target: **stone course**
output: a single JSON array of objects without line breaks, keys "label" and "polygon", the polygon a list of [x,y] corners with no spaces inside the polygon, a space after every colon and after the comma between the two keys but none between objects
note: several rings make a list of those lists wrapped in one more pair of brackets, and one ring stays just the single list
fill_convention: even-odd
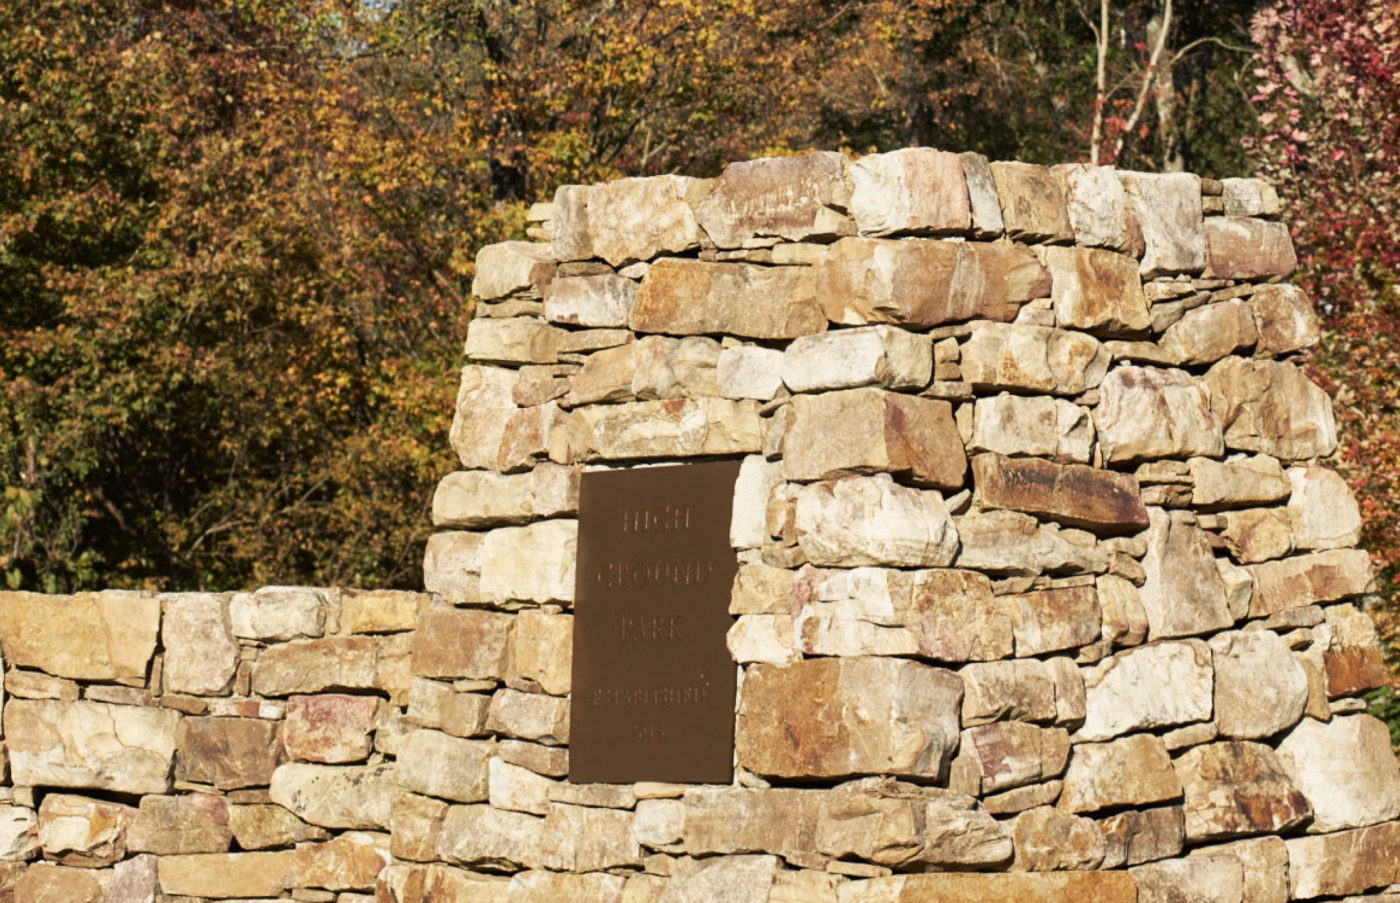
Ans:
[{"label": "stone course", "polygon": [[[238,593],[0,594],[4,778],[0,788],[0,900],[148,903],[290,899],[321,903],[686,903],[904,903],[1009,900],[1055,903],[1400,899],[1400,767],[1360,695],[1387,679],[1365,605],[1373,585],[1355,501],[1325,460],[1337,445],[1331,403],[1304,368],[1319,327],[1309,299],[1284,281],[1297,264],[1273,189],[1260,181],[990,162],[976,155],[914,148],[852,161],[833,153],[735,163],[714,180],[669,176],[563,188],[531,217],[550,242],[504,242],[481,250],[451,441],[461,465],[435,492],[423,592],[273,587]],[[734,777],[728,784],[573,785],[567,780],[579,479],[585,470],[717,458],[742,459],[730,538],[739,566],[730,598],[729,649],[739,670]]]}]

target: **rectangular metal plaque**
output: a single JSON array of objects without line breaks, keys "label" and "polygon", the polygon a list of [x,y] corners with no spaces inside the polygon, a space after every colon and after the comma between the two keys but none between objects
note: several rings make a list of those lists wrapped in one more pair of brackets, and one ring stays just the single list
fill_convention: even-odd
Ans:
[{"label": "rectangular metal plaque", "polygon": [[726,784],[732,780],[735,668],[725,643],[732,619],[727,610],[738,561],[729,544],[729,525],[739,463],[729,461],[585,473],[581,482],[573,644],[569,780],[579,783],[653,781]]}]

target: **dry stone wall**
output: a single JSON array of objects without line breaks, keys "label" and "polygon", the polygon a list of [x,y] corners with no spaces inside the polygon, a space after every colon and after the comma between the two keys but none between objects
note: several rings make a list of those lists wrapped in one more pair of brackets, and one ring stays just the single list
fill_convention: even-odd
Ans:
[{"label": "dry stone wall", "polygon": [[[567,187],[532,212],[534,239],[483,248],[451,442],[463,465],[437,487],[423,594],[268,588],[244,595],[0,595],[7,803],[0,810],[0,900],[136,901],[293,899],[339,903],[596,901],[610,903],[907,903],[1000,900],[1088,903],[1400,898],[1400,767],[1360,695],[1386,679],[1365,601],[1372,579],[1355,502],[1325,460],[1337,444],[1329,399],[1299,368],[1319,332],[1310,301],[1286,281],[1296,262],[1274,193],[1263,182],[990,162],[976,155],[914,149],[851,160],[827,153],[733,164],[712,181],[670,176]],[[729,538],[738,562],[727,643],[738,670],[733,780],[727,784],[574,784],[567,781],[579,481],[584,470],[713,459],[741,460]]]}]

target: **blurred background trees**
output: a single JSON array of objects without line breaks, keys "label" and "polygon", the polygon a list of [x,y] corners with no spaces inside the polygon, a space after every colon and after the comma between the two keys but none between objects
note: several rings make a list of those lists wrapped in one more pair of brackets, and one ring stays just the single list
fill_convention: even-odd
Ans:
[{"label": "blurred background trees", "polygon": [[384,0],[29,0],[0,6],[0,574],[5,586],[57,591],[100,586],[227,589],[268,582],[416,587],[432,486],[453,464],[446,440],[474,253],[484,243],[523,235],[525,209],[562,183],[671,172],[713,176],[730,160],[823,147],[861,153],[918,143],[1045,163],[1095,159],[1130,169],[1192,171],[1215,177],[1261,173],[1280,184],[1299,246],[1303,283],[1319,300],[1328,332],[1314,363],[1346,422],[1340,462],[1361,497],[1385,595],[1393,603],[1400,542],[1397,293],[1398,25],[1388,0],[1216,0],[1187,4],[1097,0]]}]

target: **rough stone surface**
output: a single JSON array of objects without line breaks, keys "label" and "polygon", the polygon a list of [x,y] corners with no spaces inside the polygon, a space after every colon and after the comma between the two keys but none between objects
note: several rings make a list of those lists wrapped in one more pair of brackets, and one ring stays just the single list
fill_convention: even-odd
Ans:
[{"label": "rough stone surface", "polygon": [[1247,568],[1253,576],[1254,586],[1249,612],[1251,617],[1258,617],[1370,592],[1374,585],[1369,554],[1358,549],[1337,549],[1252,565]]},{"label": "rough stone surface", "polygon": [[1116,868],[1125,865],[1129,866],[1176,856],[1181,853],[1184,843],[1184,813],[1178,805],[1152,808],[1132,809],[1099,820],[1099,825],[1105,837],[1107,850],[1103,864],[1103,868]]},{"label": "rough stone surface", "polygon": [[1210,646],[1199,640],[1163,642],[1123,651],[1085,673],[1086,717],[1076,734],[1076,740],[1105,740],[1134,731],[1167,727],[1210,719],[1212,714],[1213,669]]},{"label": "rough stone surface", "polygon": [[183,719],[178,732],[178,754],[175,770],[176,779],[212,785],[222,790],[231,790],[252,786],[266,786],[283,754],[280,726],[274,722],[250,718],[193,717]]},{"label": "rough stone surface", "polygon": [[1131,869],[1130,874],[1137,886],[1139,903],[1243,903],[1244,882],[1242,865],[1236,857],[1223,855],[1194,855],[1189,857],[1151,863]]},{"label": "rough stone surface", "polygon": [[574,568],[576,556],[578,521],[574,519],[554,519],[537,522],[524,527],[502,527],[487,533],[482,546],[480,588],[482,600],[491,603],[518,602],[571,602],[574,594]]},{"label": "rough stone surface", "polygon": [[1071,164],[1052,167],[1052,171],[1064,181],[1067,210],[1077,243],[1083,246],[1123,251],[1139,258],[1143,249],[1142,230],[1130,209],[1127,197],[1113,167]]},{"label": "rough stone surface", "polygon": [[954,873],[907,875],[874,878],[859,885],[860,890],[849,896],[842,894],[842,903],[848,899],[853,903],[978,903],[1000,899],[1022,901],[1026,903],[1137,903],[1136,884],[1126,872],[1065,872],[1034,872],[966,874]]},{"label": "rough stone surface", "polygon": [[1060,809],[1075,813],[1090,812],[1122,805],[1143,805],[1177,799],[1181,796],[1182,787],[1160,738],[1150,734],[1135,734],[1105,743],[1081,743],[1074,747],[1063,781],[1064,789],[1057,805]]},{"label": "rough stone surface", "polygon": [[573,622],[570,616],[527,610],[518,614],[511,629],[507,660],[507,677],[511,679],[534,682],[546,693],[563,696],[570,692],[572,675],[571,671]]},{"label": "rough stone surface", "polygon": [[327,689],[371,689],[379,687],[378,666],[380,639],[372,636],[335,636],[315,640],[295,641],[271,647],[259,656],[252,670],[252,689],[260,696],[271,697],[320,692]]},{"label": "rough stone surface", "polygon": [[1049,458],[1059,463],[1087,464],[1091,461],[1094,442],[1094,427],[1088,411],[1068,400],[1041,396],[1021,396],[1004,393],[995,396],[978,399],[975,405],[972,437],[968,447],[971,452],[992,452],[1009,456],[1031,456]]},{"label": "rough stone surface", "polygon": [[127,835],[127,847],[134,852],[144,852],[162,855],[219,852],[227,851],[234,836],[230,828],[230,808],[225,798],[210,793],[194,793],[172,797],[144,796]]},{"label": "rough stone surface", "polygon": [[1191,376],[1184,371],[1123,366],[1115,369],[1102,380],[1099,404],[1093,413],[1099,444],[1106,461],[1129,463],[1153,458],[1201,456],[1218,457],[1225,451],[1220,422],[1212,412],[1206,395]]},{"label": "rough stone surface", "polygon": [[961,713],[962,725],[969,726],[1004,719],[1013,719],[1034,722],[1051,722],[1057,718],[1056,684],[1052,673],[1044,662],[1035,659],[971,663],[958,672],[963,681],[964,691]]},{"label": "rough stone surface", "polygon": [[632,308],[629,325],[636,332],[681,335],[720,333],[759,339],[788,339],[824,330],[827,324],[818,301],[819,288],[810,267],[764,267],[742,264],[723,264],[692,260],[668,259],[655,263],[646,274]]},{"label": "rough stone surface", "polygon": [[555,278],[544,290],[544,315],[549,322],[592,327],[622,327],[627,325],[638,288],[636,281],[615,275],[603,275]]},{"label": "rough stone surface", "polygon": [[789,480],[806,481],[830,479],[854,473],[889,472],[917,485],[946,489],[959,489],[966,476],[966,460],[950,405],[945,401],[904,395],[871,388],[862,388],[796,397],[791,401],[793,415],[784,440],[783,472]]},{"label": "rough stone surface", "polygon": [[1400,822],[1317,836],[1287,839],[1289,892],[1291,900],[1365,893],[1374,888],[1386,887],[1400,879]]},{"label": "rough stone surface", "polygon": [[271,801],[284,807],[309,824],[336,829],[385,829],[389,828],[392,799],[398,789],[394,764],[366,766],[337,766],[306,763],[288,763],[278,767],[272,777],[269,791]]},{"label": "rough stone surface", "polygon": [[1237,351],[1252,348],[1258,339],[1255,317],[1247,304],[1239,299],[1204,306],[1188,312],[1165,331],[1160,340],[1160,347],[1171,362],[1178,365],[1210,364]]},{"label": "rough stone surface", "polygon": [[1270,353],[1281,355],[1313,346],[1320,340],[1320,323],[1311,300],[1301,288],[1287,284],[1259,286],[1250,300],[1256,317],[1260,347]]},{"label": "rough stone surface", "polygon": [[100,789],[133,794],[166,792],[170,786],[170,774],[180,716],[169,710],[113,705],[85,701],[27,700],[14,699],[4,706],[5,749],[13,782],[20,785]]},{"label": "rough stone surface", "polygon": [[1230,448],[1259,452],[1288,461],[1324,457],[1332,453],[1337,445],[1336,431],[1330,401],[1324,391],[1313,383],[1294,365],[1286,362],[1229,357],[1212,367],[1203,380],[1212,411],[1223,428],[1225,445]]},{"label": "rough stone surface", "polygon": [[524,241],[509,241],[487,245],[481,248],[476,257],[476,271],[471,288],[472,294],[483,300],[493,300],[524,290],[545,285],[554,277],[556,262],[548,246]]},{"label": "rough stone surface", "polygon": [[1058,588],[1006,596],[1011,616],[1016,655],[1022,657],[1047,653],[1087,645],[1100,637],[1102,617],[1094,587],[1087,585]]},{"label": "rough stone surface", "polygon": [[620,179],[592,186],[560,186],[555,195],[555,216],[551,223],[552,253],[560,262],[599,257],[614,267],[634,261],[649,260],[660,254],[683,252],[699,246],[703,235],[692,208],[692,202],[700,199],[710,186],[708,181],[673,175]]},{"label": "rough stone surface", "polygon": [[430,677],[499,679],[505,675],[509,634],[513,622],[509,615],[475,609],[429,608],[420,613],[412,644],[412,668],[415,675]]},{"label": "rough stone surface", "polygon": [[435,526],[471,529],[517,523],[577,513],[579,475],[577,470],[549,463],[542,463],[529,472],[508,475],[485,471],[462,471],[449,474],[439,483],[433,498],[433,521]]},{"label": "rough stone surface", "polygon": [[1369,825],[1393,819],[1400,814],[1400,765],[1390,751],[1388,734],[1384,724],[1368,715],[1359,714],[1331,718],[1326,724],[1306,717],[1278,744],[1278,753],[1283,769],[1312,805],[1314,818],[1308,830],[1318,833]]},{"label": "rough stone surface", "polygon": [[1151,325],[1148,302],[1144,296],[1135,258],[1107,251],[1057,247],[1046,249],[1046,263],[1053,279],[1052,295],[1057,325],[1063,328],[1081,329],[1098,334],[1132,334],[1145,332]]},{"label": "rough stone surface", "polygon": [[1148,526],[1147,512],[1142,502],[1137,481],[1133,476],[1080,465],[1062,465],[1035,459],[1015,459],[996,454],[983,454],[973,458],[973,484],[982,507],[988,509],[1010,509],[1040,516],[1067,526],[1085,529],[1098,534],[1135,533]]},{"label": "rough stone surface", "polygon": [[36,593],[0,592],[0,644],[6,662],[13,666],[38,669],[55,676],[84,680],[97,680],[142,684],[155,646],[160,619],[160,601],[152,595],[136,593],[82,593],[71,596],[48,596]]},{"label": "rough stone surface", "polygon": [[1260,743],[1232,740],[1192,747],[1176,759],[1175,766],[1183,787],[1186,838],[1194,842],[1225,837],[1285,832],[1308,819],[1313,813],[1308,801],[1288,777],[1272,749]]},{"label": "rough stone surface", "polygon": [[179,594],[163,597],[164,613],[162,629],[165,652],[162,672],[165,692],[199,695],[221,695],[229,689],[237,669],[239,647],[232,630],[227,597],[209,594]]},{"label": "rough stone surface", "polygon": [[812,564],[842,567],[874,565],[937,567],[951,564],[958,545],[958,535],[940,493],[897,486],[889,475],[881,474],[809,484],[798,490],[795,515],[798,544]]},{"label": "rough stone surface", "polygon": [[46,858],[67,865],[97,868],[111,865],[125,857],[128,845],[127,834],[137,811],[129,806],[65,794],[51,793],[46,796],[39,808],[38,839]]},{"label": "rough stone surface", "polygon": [[762,428],[755,401],[704,397],[586,407],[574,410],[569,415],[563,435],[563,447],[550,453],[553,458],[570,463],[581,461],[696,457],[760,452],[762,445]]},{"label": "rough stone surface", "polygon": [[858,231],[862,236],[881,236],[897,234],[955,234],[970,231],[972,211],[961,159],[955,154],[930,148],[916,147],[865,156],[850,165],[852,188],[850,210]]},{"label": "rough stone surface", "polygon": [[1110,355],[1096,339],[1082,333],[1024,324],[985,323],[978,326],[961,349],[960,366],[964,380],[979,390],[1009,390],[1038,392],[1062,395],[1076,395],[1099,385],[1110,363]]},{"label": "rough stone surface", "polygon": [[1208,262],[1206,276],[1231,279],[1248,280],[1287,276],[1297,268],[1297,260],[1286,224],[1246,217],[1226,216],[1205,218],[1204,230]]},{"label": "rough stone surface", "polygon": [[1052,524],[1042,525],[1033,517],[1013,511],[992,511],[953,518],[961,543],[956,559],[957,566],[999,574],[1077,573],[1100,573],[1107,569],[1107,557],[1094,544],[1092,535],[1081,531],[1061,530]]},{"label": "rough stone surface", "polygon": [[1155,174],[1120,171],[1119,177],[1130,206],[1141,230],[1145,248],[1140,261],[1140,271],[1144,277],[1202,272],[1207,262],[1199,177],[1186,173]]},{"label": "rough stone surface", "polygon": [[749,668],[740,696],[736,744],[739,765],[763,775],[832,777],[852,774],[875,773],[936,777],[941,774],[957,740],[962,681],[953,673],[904,660],[867,657],[817,659],[781,666],[758,664]]},{"label": "rough stone surface", "polygon": [[1356,502],[1346,481],[1330,468],[1315,466],[1301,466],[1288,469],[1287,473],[1292,489],[1287,508],[1292,539],[1296,548],[1311,550],[1347,548],[1356,546],[1360,538],[1361,518]]},{"label": "rough stone surface", "polygon": [[481,553],[484,540],[483,534],[460,531],[434,533],[427,541],[424,559],[424,588],[428,593],[436,595],[453,604],[475,602],[480,598],[480,586]]},{"label": "rough stone surface", "polygon": [[1228,608],[1226,591],[1205,533],[1193,524],[1189,515],[1182,512],[1168,512],[1153,508],[1149,512],[1151,526],[1147,536],[1148,551],[1141,564],[1147,578],[1139,594],[1149,622],[1149,638],[1163,638],[1202,634],[1230,626],[1234,620]]},{"label": "rough stone surface", "polygon": [[372,733],[379,702],[375,697],[334,694],[323,694],[312,696],[293,696],[287,702],[283,741],[288,755],[293,759],[324,763],[347,763],[365,760],[372,747]]},{"label": "rough stone surface", "polygon": [[1263,455],[1239,456],[1223,462],[1202,458],[1192,458],[1189,462],[1189,473],[1193,484],[1192,501],[1194,507],[1206,510],[1270,503],[1287,499],[1291,491],[1291,485],[1277,459]]},{"label": "rough stone surface", "polygon": [[677,339],[661,336],[647,336],[639,340],[592,353],[572,380],[566,403],[574,405],[605,401],[653,400],[718,395],[717,362],[722,350],[720,344],[705,337],[693,336]]},{"label": "rough stone surface", "polygon": [[1101,864],[1107,852],[1107,844],[1102,831],[1092,819],[1071,815],[1048,806],[1042,806],[1023,812],[1014,819],[1012,832],[1016,850],[1014,869],[1036,872],[1072,869],[1095,869]]},{"label": "rough stone surface", "polygon": [[774,349],[748,345],[738,345],[721,350],[716,363],[716,381],[719,394],[727,398],[742,399],[748,398],[764,401],[770,400],[777,396],[783,386],[782,369],[785,358],[784,352]]},{"label": "rough stone surface", "polygon": [[240,847],[245,850],[276,848],[303,842],[325,840],[330,836],[324,829],[309,825],[281,805],[267,804],[263,805],[238,805],[230,807],[228,818],[229,828]]},{"label": "rough stone surface", "polygon": [[814,269],[816,297],[827,319],[836,324],[899,323],[915,327],[927,327],[976,318],[1010,322],[1024,302],[1049,294],[1049,276],[1029,251],[1010,245],[915,240],[897,241],[850,238],[837,242]]},{"label": "rough stone surface", "polygon": [[276,897],[291,886],[296,855],[293,850],[270,852],[249,852],[218,854],[193,854],[162,857],[158,870],[160,889],[166,894],[181,896],[222,898],[239,897]]},{"label": "rough stone surface", "polygon": [[1001,204],[1002,216],[1008,237],[1029,242],[1066,242],[1073,239],[1073,232],[1061,187],[1049,169],[1039,165],[1016,162],[992,162],[991,170]]},{"label": "rough stone surface", "polygon": [[1238,738],[1266,738],[1293,726],[1302,715],[1308,697],[1308,682],[1305,672],[1293,657],[1286,642],[1273,631],[1260,630],[1222,634],[1212,639],[1215,671],[1214,694],[1214,719],[1222,736]]},{"label": "rough stone surface", "polygon": [[892,389],[922,388],[928,384],[933,372],[933,345],[927,338],[887,325],[836,330],[797,338],[782,353],[781,380],[792,392],[806,392],[874,385]]},{"label": "rough stone surface", "polygon": [[773,157],[730,163],[714,184],[713,190],[695,209],[701,226],[718,248],[739,248],[752,238],[776,237],[796,241],[854,233],[854,225],[842,212],[852,201],[846,179],[847,161],[841,153],[822,151],[791,157]]},{"label": "rough stone surface", "polygon": [[466,357],[475,363],[530,364],[552,364],[558,361],[559,343],[562,331],[543,321],[526,317],[511,318],[476,318],[469,324],[464,349]]}]

